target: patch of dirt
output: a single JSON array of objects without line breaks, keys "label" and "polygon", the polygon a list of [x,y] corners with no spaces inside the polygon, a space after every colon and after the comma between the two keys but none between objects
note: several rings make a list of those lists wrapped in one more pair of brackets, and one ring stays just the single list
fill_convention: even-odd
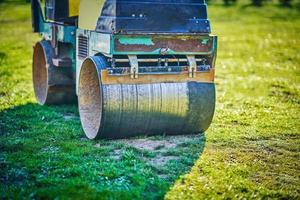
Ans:
[{"label": "patch of dirt", "polygon": [[84,135],[84,137],[82,137],[81,136],[80,141],[88,141],[88,137],[87,139]]},{"label": "patch of dirt", "polygon": [[177,148],[185,148],[184,144],[188,144],[194,141],[195,140],[199,140],[200,135],[183,135],[179,136],[167,136],[159,138],[153,138],[133,139],[129,139],[123,140],[125,144],[126,144],[138,150],[145,150],[149,151],[154,152],[156,153],[155,157],[149,158],[144,158],[146,162],[148,162],[151,166],[156,167],[161,167],[167,164],[169,161],[174,160],[180,160],[179,156],[169,155],[164,155],[163,152],[167,152],[172,149]]},{"label": "patch of dirt", "polygon": [[67,115],[63,115],[63,118],[67,121],[75,119],[79,119],[79,117],[75,115],[69,114]]},{"label": "patch of dirt", "polygon": [[98,143],[94,145],[94,147],[99,148],[101,147],[100,143]]},{"label": "patch of dirt", "polygon": [[111,158],[115,160],[120,160],[120,159],[122,155],[122,150],[120,149],[115,149],[111,155]]},{"label": "patch of dirt", "polygon": [[165,156],[159,155],[149,161],[149,163],[153,166],[164,166],[168,161],[172,160],[176,160],[179,158],[176,156]]},{"label": "patch of dirt", "polygon": [[165,174],[158,174],[158,177],[162,179],[167,180],[169,179],[169,176]]},{"label": "patch of dirt", "polygon": [[163,148],[167,149],[174,148],[175,148],[177,144],[175,142],[171,142],[166,140],[160,140],[142,139],[135,139],[133,140],[127,140],[126,143],[131,146],[139,150],[149,150],[151,151]]},{"label": "patch of dirt", "polygon": [[202,136],[198,134],[196,135],[183,135],[173,136],[169,136],[169,141],[173,143],[180,144],[185,143],[189,142],[188,143],[194,140],[200,139],[198,138]]}]

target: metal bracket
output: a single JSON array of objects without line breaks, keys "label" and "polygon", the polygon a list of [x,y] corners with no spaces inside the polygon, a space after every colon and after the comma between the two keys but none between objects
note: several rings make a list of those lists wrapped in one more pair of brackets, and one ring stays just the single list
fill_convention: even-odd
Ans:
[{"label": "metal bracket", "polygon": [[138,60],[136,55],[128,55],[129,60],[130,64],[130,77],[133,79],[137,79],[138,77]]},{"label": "metal bracket", "polygon": [[71,67],[72,65],[72,59],[68,57],[63,57],[65,58],[52,58],[52,62],[54,66],[59,67]]},{"label": "metal bracket", "polygon": [[189,64],[188,72],[189,70],[189,77],[192,78],[196,77],[197,65],[196,60],[194,55],[187,55],[187,59]]}]

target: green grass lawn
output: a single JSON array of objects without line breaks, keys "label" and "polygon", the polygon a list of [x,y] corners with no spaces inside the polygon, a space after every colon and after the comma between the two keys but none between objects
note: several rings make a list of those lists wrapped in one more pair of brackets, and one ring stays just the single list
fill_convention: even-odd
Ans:
[{"label": "green grass lawn", "polygon": [[31,33],[30,8],[29,4],[13,3],[0,3],[0,198],[64,198],[71,197],[77,199],[167,199],[265,199],[269,198],[300,199],[300,11],[295,8],[281,8],[273,4],[258,8],[251,7],[244,4],[226,7],[219,5],[209,5],[209,12],[213,32],[219,36],[219,47],[216,69],[217,97],[217,107],[214,119],[210,128],[204,135],[144,137],[123,140],[105,141],[107,140],[91,141],[86,139],[81,128],[76,105],[64,106],[42,107],[36,104],[33,93],[31,77],[31,65],[32,47],[39,38],[36,34]]}]

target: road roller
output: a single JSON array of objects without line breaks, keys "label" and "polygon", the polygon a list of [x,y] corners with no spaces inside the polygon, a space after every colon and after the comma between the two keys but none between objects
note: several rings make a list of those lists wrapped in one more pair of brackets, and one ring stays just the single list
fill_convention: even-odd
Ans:
[{"label": "road roller", "polygon": [[45,0],[43,4],[38,0],[31,0],[32,20],[33,31],[39,33],[42,39],[35,44],[33,54],[33,82],[36,99],[39,104],[46,105],[73,103],[78,103],[79,115],[84,132],[89,139],[106,138],[104,139],[124,138],[141,135],[157,135],[164,134],[168,135],[201,133],[208,129],[213,117],[215,108],[215,87],[214,80],[217,49],[217,36],[211,35],[210,21],[207,16],[207,6],[204,0],[52,0]]}]

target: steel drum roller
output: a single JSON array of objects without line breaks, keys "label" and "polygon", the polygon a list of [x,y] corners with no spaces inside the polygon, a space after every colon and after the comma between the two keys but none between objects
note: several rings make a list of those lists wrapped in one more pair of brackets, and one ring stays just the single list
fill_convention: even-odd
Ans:
[{"label": "steel drum roller", "polygon": [[50,42],[43,40],[44,41],[37,42],[34,48],[32,71],[33,84],[36,98],[39,104],[43,105],[46,104],[51,104],[74,103],[76,99],[75,90],[75,86],[73,82],[71,77],[72,75],[69,69],[60,68],[53,66],[52,60],[54,56],[53,48],[51,46]]},{"label": "steel drum roller", "polygon": [[99,62],[96,57],[92,57],[85,60],[80,71],[78,96],[80,117],[83,128],[88,138],[92,139],[99,138],[121,138],[144,134],[150,135],[163,134],[190,134],[204,132],[209,126],[213,117],[215,106],[215,87],[214,83],[185,82],[172,83],[132,84],[103,84],[101,78],[101,70],[106,67],[104,62]]}]

